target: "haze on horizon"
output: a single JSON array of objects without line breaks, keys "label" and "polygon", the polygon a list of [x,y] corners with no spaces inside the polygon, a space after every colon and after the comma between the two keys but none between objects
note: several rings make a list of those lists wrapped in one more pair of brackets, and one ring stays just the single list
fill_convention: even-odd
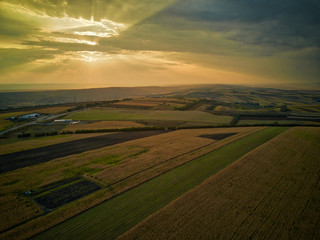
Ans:
[{"label": "haze on horizon", "polygon": [[47,86],[48,89],[59,88],[76,88],[126,86],[151,86],[201,84],[237,84],[301,86],[320,86],[320,1],[316,0],[197,0],[129,0],[125,1],[114,0],[1,0],[0,8],[0,86],[22,86],[31,85]]}]

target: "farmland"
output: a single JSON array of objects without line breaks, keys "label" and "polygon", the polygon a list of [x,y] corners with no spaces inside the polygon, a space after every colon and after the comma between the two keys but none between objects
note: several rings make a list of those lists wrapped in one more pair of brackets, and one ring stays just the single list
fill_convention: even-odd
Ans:
[{"label": "farmland", "polygon": [[131,227],[152,213],[159,209],[185,192],[191,189],[199,184],[207,178],[225,167],[243,155],[287,129],[285,128],[269,128],[244,138],[203,156],[180,166],[136,187],[89,210],[35,237],[35,239],[53,239],[58,237],[62,239],[75,239],[80,237],[85,238],[103,238],[112,239]]},{"label": "farmland", "polygon": [[[1,221],[0,228],[0,239],[26,239],[32,237],[46,239],[58,236],[63,239],[86,237],[112,239],[126,233],[121,237],[135,238],[139,232],[149,234],[144,225],[174,204],[203,186],[211,179],[219,178],[218,187],[221,181],[226,181],[218,193],[206,188],[207,194],[219,197],[220,193],[228,198],[226,204],[231,203],[231,209],[226,215],[241,213],[241,221],[252,213],[243,213],[243,209],[256,202],[249,198],[255,194],[248,192],[247,197],[236,192],[237,182],[257,191],[257,197],[268,196],[265,189],[245,182],[250,180],[243,169],[236,178],[230,170],[252,156],[261,156],[250,159],[251,165],[248,171],[258,183],[264,183],[254,171],[260,170],[260,175],[266,179],[268,185],[276,177],[267,175],[273,171],[268,164],[263,163],[264,153],[258,151],[274,152],[278,148],[283,149],[274,153],[281,160],[278,165],[285,165],[288,153],[295,162],[297,156],[309,156],[306,151],[313,151],[315,144],[311,140],[318,141],[318,128],[289,128],[293,125],[319,125],[319,114],[313,100],[306,96],[299,106],[293,95],[282,102],[277,102],[281,97],[261,91],[256,95],[240,90],[236,95],[229,89],[225,95],[212,90],[194,91],[161,97],[144,97],[74,104],[64,105],[5,113],[1,116],[21,115],[30,112],[40,112],[54,114],[69,110],[64,116],[53,116],[5,135],[0,140],[0,161],[1,165],[0,184]],[[196,212],[183,212],[174,219],[181,218],[181,224],[192,224],[200,229],[199,225],[187,217],[196,216]],[[235,235],[239,238],[246,238],[238,223],[233,224],[231,218],[226,218],[223,223],[231,227],[225,229],[229,233],[232,226],[238,226]],[[76,124],[56,124],[52,121],[55,117],[81,121]],[[255,217],[260,225],[266,220],[261,217],[272,215],[272,210],[268,209]],[[222,209],[216,213],[220,218],[224,209],[220,202],[225,199],[207,198]],[[248,204],[238,209],[232,198],[232,190],[239,201]],[[301,149],[298,148],[297,137],[310,141],[310,148],[301,141]],[[206,227],[206,222],[212,222],[223,229],[216,220],[208,219],[204,222],[205,231],[210,232]],[[280,202],[275,193],[270,190],[271,201]],[[284,175],[278,182],[282,183],[291,176]],[[201,238],[214,238],[224,236],[222,232],[217,235]],[[29,137],[18,137],[23,133],[28,133]],[[193,98],[198,95],[205,96],[205,99]],[[306,195],[306,199],[313,200],[314,196]],[[23,124],[22,120],[8,124]],[[48,136],[51,132],[55,132],[55,136]],[[273,226],[273,222],[268,222],[268,226]],[[162,238],[171,238],[167,234]],[[232,178],[223,173],[228,172]],[[272,145],[272,151],[267,146]],[[277,140],[277,144],[270,144]],[[186,238],[192,235],[188,233]]]},{"label": "farmland", "polygon": [[0,149],[1,155],[31,149],[47,146],[80,139],[93,137],[103,135],[110,134],[112,133],[89,133],[91,134],[86,134],[66,135],[62,135],[48,136],[39,138],[23,139],[15,138],[5,139],[1,139],[0,142]]},{"label": "farmland", "polygon": [[76,124],[68,125],[63,129],[69,131],[83,130],[87,130],[106,129],[115,129],[130,128],[134,128],[145,127],[145,125],[131,121],[100,121],[91,123]]},{"label": "farmland", "polygon": [[83,152],[108,146],[135,139],[154,135],[163,133],[163,131],[147,131],[145,132],[141,131],[139,132],[121,133],[117,133],[98,136],[95,137],[76,140],[70,142],[58,144],[47,146],[40,148],[27,150],[25,151],[12,153],[4,155],[0,155],[0,164],[1,162],[0,173],[1,173],[37,164],[66,156]]},{"label": "farmland", "polygon": [[227,116],[216,116],[205,112],[195,111],[187,111],[151,110],[144,110],[122,109],[115,109],[108,108],[104,109],[92,109],[84,111],[71,114],[66,117],[76,120],[102,120],[106,121],[129,120],[172,120],[194,122],[200,122],[214,125],[225,124],[229,124],[232,118],[233,117]]},{"label": "farmland", "polygon": [[123,235],[118,239],[214,239],[218,238],[225,239],[319,239],[319,231],[320,194],[319,189],[319,154],[320,132],[318,128],[291,128],[291,129],[254,150],[186,194],[171,203],[139,224]]},{"label": "farmland", "polygon": [[117,106],[126,107],[131,107],[145,109],[160,109],[165,110],[165,109],[169,110],[177,108],[182,108],[189,104],[193,102],[193,100],[189,99],[185,99],[165,98],[136,98],[138,99],[133,99],[119,102],[114,104]]},{"label": "farmland", "polygon": [[[190,129],[174,131],[149,137],[126,142],[120,144],[62,158],[10,172],[0,175],[0,180],[1,184],[0,191],[1,196],[13,195],[13,196],[29,190],[33,190],[52,183],[69,178],[79,176],[83,176],[91,181],[97,182],[105,186],[110,186],[80,199],[65,205],[50,213],[36,218],[22,225],[20,219],[11,215],[10,209],[3,209],[2,216],[11,219],[11,224],[16,225],[21,225],[8,232],[9,236],[32,236],[37,231],[44,230],[108,199],[142,183],[143,182],[160,174],[206,153],[261,130],[261,127],[253,127],[249,128]],[[219,141],[198,136],[208,133],[214,134],[229,133],[239,133]],[[27,216],[34,216],[34,208],[26,208],[30,212]]]},{"label": "farmland", "polygon": [[[39,195],[33,197],[34,201],[35,201],[49,211],[53,209],[73,201],[100,189],[100,186],[94,183],[87,180],[83,180],[77,181],[78,179],[74,181],[71,184],[69,183],[65,186],[62,185],[62,187],[58,185],[57,189],[50,189],[50,191],[44,193],[42,191],[39,197]],[[33,194],[34,196],[34,191]]]}]

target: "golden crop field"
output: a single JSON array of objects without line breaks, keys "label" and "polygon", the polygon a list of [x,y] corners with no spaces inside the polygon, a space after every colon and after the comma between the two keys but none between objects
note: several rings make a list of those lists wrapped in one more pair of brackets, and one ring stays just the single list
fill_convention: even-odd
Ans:
[{"label": "golden crop field", "polygon": [[[2,184],[0,190],[1,196],[14,195],[24,192],[31,189],[35,189],[47,184],[71,177],[82,175],[105,186],[113,184],[111,188],[105,188],[64,206],[48,214],[36,218],[22,225],[21,219],[11,216],[11,209],[3,209],[2,213],[3,217],[11,218],[11,225],[21,225],[5,233],[5,236],[27,236],[31,236],[61,222],[122,192],[140,184],[145,181],[189,160],[204,154],[231,142],[244,136],[263,129],[263,128],[251,127],[253,128],[243,128],[195,129],[181,130],[135,140],[79,154],[73,155],[13,171],[0,175],[0,181]],[[219,133],[225,133],[228,132],[235,132],[240,133],[219,141],[198,136],[202,134]],[[35,209],[29,208],[27,216],[34,216]],[[112,162],[116,162],[115,166]],[[112,164],[107,164],[111,161]],[[147,168],[147,171],[142,171]]]},{"label": "golden crop field", "polygon": [[[176,131],[166,134],[154,136],[152,141],[146,138],[137,140],[134,145],[148,149],[148,151],[142,155],[133,158],[127,159],[120,165],[118,165],[106,170],[97,172],[91,176],[106,184],[112,184],[131,175],[135,176],[126,179],[127,184],[132,184],[132,182],[138,182],[146,178],[147,175],[152,176],[181,164],[187,161],[204,154],[247,135],[260,130],[264,128],[259,127],[257,128],[250,128],[206,129],[189,129]],[[198,137],[203,134],[236,133],[238,134],[222,140],[218,141],[206,138]],[[133,146],[132,143],[122,143],[122,147],[129,148]],[[140,174],[135,175],[134,174],[144,169],[149,169]],[[150,169],[147,168],[158,165],[157,167]],[[166,164],[157,165],[157,164],[164,163]],[[173,160],[166,162],[169,159]]]},{"label": "golden crop field", "polygon": [[131,128],[135,127],[134,128],[144,127],[146,126],[140,123],[137,123],[133,121],[98,121],[98,122],[79,124],[74,124],[68,125],[63,129],[66,130],[74,131],[77,130],[86,130],[105,129],[114,129]]},{"label": "golden crop field", "polygon": [[244,239],[320,239],[319,223],[320,201],[319,179],[320,163],[319,159],[320,153],[320,128],[295,127],[282,134],[252,151],[200,185],[171,203],[146,219],[117,239]]},{"label": "golden crop field", "polygon": [[[238,159],[245,154],[281,133],[289,128],[272,128],[267,128],[240,139],[194,159],[162,173],[158,173],[158,175],[131,188],[91,209],[80,214],[38,235],[33,239],[54,239],[58,238],[73,239],[113,239],[134,226],[145,218],[181,195],[200,184],[205,180]],[[108,188],[115,190],[113,185]]]}]

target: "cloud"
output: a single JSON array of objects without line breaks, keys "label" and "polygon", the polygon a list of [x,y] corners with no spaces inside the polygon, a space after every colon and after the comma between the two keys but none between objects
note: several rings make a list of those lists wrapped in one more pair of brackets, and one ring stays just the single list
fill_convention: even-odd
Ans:
[{"label": "cloud", "polygon": [[[0,69],[6,72],[22,68],[25,72],[57,72],[66,79],[72,73],[76,82],[78,68],[85,69],[99,67],[101,84],[105,74],[124,81],[133,78],[139,83],[139,77],[157,79],[166,78],[173,80],[169,73],[178,78],[196,82],[215,80],[220,76],[222,81],[229,81],[226,76],[253,79],[255,75],[258,81],[267,81],[260,76],[282,81],[319,81],[320,51],[320,2],[313,0],[199,0],[164,0],[160,1],[148,0],[75,0],[48,0],[44,1],[0,0],[0,48],[7,48],[1,50]],[[200,73],[202,69],[205,74]]]},{"label": "cloud", "polygon": [[160,19],[176,19],[174,26],[180,29],[188,29],[212,31],[216,31],[224,33],[230,33],[228,39],[246,44],[265,45],[288,49],[288,47],[297,48],[320,46],[320,1],[306,0],[302,2],[301,0],[261,0],[257,1],[251,0],[219,0],[211,1],[201,0],[197,1],[187,0],[177,2],[163,12],[157,17]]},{"label": "cloud", "polygon": [[[118,36],[120,31],[125,30],[126,25],[114,22],[106,19],[102,19],[99,21],[83,19],[84,18],[75,18],[66,15],[62,17],[50,16],[44,12],[34,11],[23,6],[2,2],[0,5],[2,10],[1,11],[5,13],[5,17],[3,17],[4,29],[1,34],[9,37],[11,36],[16,37],[20,35],[24,35],[29,37],[29,40],[41,40],[66,43],[73,43],[82,44],[95,45],[98,43],[87,39],[81,39],[81,36],[90,37],[108,38]],[[68,34],[68,37],[54,37],[58,34]],[[21,21],[23,27],[19,27]],[[16,21],[12,23],[12,18]]]},{"label": "cloud", "polygon": [[125,29],[127,27],[123,24],[113,22],[109,20],[103,19],[100,21],[88,20],[80,18],[65,17],[61,18],[46,16],[41,16],[45,22],[43,29],[45,31],[54,32],[58,32],[72,34],[84,36],[95,36],[103,38],[113,37],[114,36],[118,36],[120,31]]}]

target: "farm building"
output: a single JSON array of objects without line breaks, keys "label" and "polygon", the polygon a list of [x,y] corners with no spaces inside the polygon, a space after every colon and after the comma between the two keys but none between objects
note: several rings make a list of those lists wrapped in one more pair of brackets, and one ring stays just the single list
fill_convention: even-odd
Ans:
[{"label": "farm building", "polygon": [[55,119],[53,123],[58,124],[72,124],[73,122],[73,120],[71,119],[56,119],[56,121]]},{"label": "farm building", "polygon": [[19,120],[34,119],[38,118],[42,115],[38,113],[31,113],[29,114],[24,115],[9,117],[10,118],[6,118],[6,120],[17,120],[21,119]]},{"label": "farm building", "polygon": [[38,113],[33,113],[29,114],[23,115],[22,114],[21,119],[34,119],[40,117],[40,114]]}]

